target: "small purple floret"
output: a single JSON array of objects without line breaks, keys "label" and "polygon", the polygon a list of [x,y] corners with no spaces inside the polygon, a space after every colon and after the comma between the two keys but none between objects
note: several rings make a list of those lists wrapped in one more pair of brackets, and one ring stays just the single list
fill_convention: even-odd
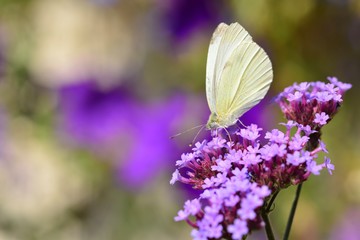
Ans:
[{"label": "small purple floret", "polygon": [[321,126],[326,124],[328,119],[329,119],[329,117],[326,113],[322,112],[323,113],[318,114],[320,113],[316,113],[315,116],[314,123],[316,123],[320,125]]}]

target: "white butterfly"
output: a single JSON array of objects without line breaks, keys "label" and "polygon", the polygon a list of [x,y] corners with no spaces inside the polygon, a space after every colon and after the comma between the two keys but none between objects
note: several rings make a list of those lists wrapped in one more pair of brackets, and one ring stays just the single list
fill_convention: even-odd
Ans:
[{"label": "white butterfly", "polygon": [[208,52],[206,72],[206,91],[207,99],[211,114],[206,126],[209,129],[225,128],[235,124],[239,117],[263,99],[269,88],[273,78],[273,72],[271,63],[269,58],[263,49],[252,40],[252,38],[244,28],[239,23],[233,23],[229,25],[222,23],[216,28],[211,39]]}]

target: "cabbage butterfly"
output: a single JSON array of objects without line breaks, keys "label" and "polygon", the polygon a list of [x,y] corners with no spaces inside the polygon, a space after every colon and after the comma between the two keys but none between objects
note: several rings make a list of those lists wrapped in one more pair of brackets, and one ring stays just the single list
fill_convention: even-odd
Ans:
[{"label": "cabbage butterfly", "polygon": [[211,113],[206,126],[209,129],[226,128],[236,123],[239,117],[263,99],[269,88],[273,78],[272,66],[269,58],[263,49],[252,40],[252,38],[244,28],[239,23],[233,23],[229,25],[220,23],[214,32],[209,46],[206,70],[206,92],[207,100]]}]

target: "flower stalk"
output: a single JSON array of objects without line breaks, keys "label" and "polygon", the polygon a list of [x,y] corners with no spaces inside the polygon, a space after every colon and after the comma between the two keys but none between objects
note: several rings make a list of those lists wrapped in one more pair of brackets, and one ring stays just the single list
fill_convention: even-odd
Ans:
[{"label": "flower stalk", "polygon": [[302,187],[302,183],[300,183],[297,187],[295,197],[293,201],[293,203],[290,212],[286,227],[284,235],[283,240],[288,240],[290,233],[290,232],[292,225],[296,210]]},{"label": "flower stalk", "polygon": [[264,220],[265,226],[265,230],[267,237],[268,240],[275,240],[274,234],[271,226],[270,220],[268,214],[268,213],[264,207],[262,210],[262,211],[261,215],[263,220]]}]

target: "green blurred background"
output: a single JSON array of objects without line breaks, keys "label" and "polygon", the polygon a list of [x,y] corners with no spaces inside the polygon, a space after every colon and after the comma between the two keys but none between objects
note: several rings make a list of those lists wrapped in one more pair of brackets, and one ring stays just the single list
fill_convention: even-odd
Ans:
[{"label": "green blurred background", "polygon": [[[360,129],[358,125],[360,93],[357,83],[360,75],[360,0],[297,1],[285,0],[222,1],[216,0],[0,0],[0,240],[84,239],[190,239],[190,227],[183,223],[174,223],[173,218],[185,200],[195,193],[179,185],[170,186],[169,182],[175,162],[188,147],[197,131],[185,133],[171,141],[170,136],[206,122],[209,111],[205,99],[205,68],[208,45],[213,31],[219,22],[239,22],[268,53],[273,63],[274,79],[268,99],[245,117],[248,123],[257,122],[266,129],[278,127],[277,123],[283,120],[279,109],[270,99],[294,82],[324,80],[329,76],[337,76],[341,81],[352,83],[354,87],[346,94],[342,108],[332,122],[324,128],[323,137],[336,168],[332,177],[324,171],[320,176],[313,176],[305,183],[294,222],[291,239],[358,239],[360,215]],[[278,236],[282,236],[295,188],[290,188],[279,194],[271,219]],[[249,239],[264,239],[263,233],[253,234]]]}]

